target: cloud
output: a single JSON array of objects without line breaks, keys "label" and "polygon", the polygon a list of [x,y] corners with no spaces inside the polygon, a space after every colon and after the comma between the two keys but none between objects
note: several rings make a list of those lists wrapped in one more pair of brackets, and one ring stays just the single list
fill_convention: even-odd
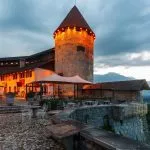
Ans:
[{"label": "cloud", "polygon": [[100,68],[106,68],[118,66],[123,66],[129,68],[127,67],[137,66],[135,67],[140,66],[150,66],[150,52],[148,51],[141,51],[143,52],[135,53],[125,53],[121,55],[120,54],[116,55],[102,56],[100,56],[96,57],[95,62],[95,67]]},{"label": "cloud", "polygon": [[[96,33],[95,50],[95,68],[108,68],[116,66],[122,66],[127,68],[134,66],[146,66],[150,65],[149,55],[150,51],[150,32],[149,28],[150,24],[150,0],[82,0],[76,2],[79,9],[91,27]],[[58,0],[14,0],[0,0],[0,56],[2,57],[6,56],[25,55],[38,52],[52,47],[54,46],[54,42],[52,36],[54,31],[59,25],[64,18],[73,6],[75,1],[65,0],[62,1]]]},{"label": "cloud", "polygon": [[[12,31],[7,32],[3,31],[4,32],[0,32],[0,35],[2,35],[2,39],[0,36],[0,49],[1,57],[16,56],[26,55],[25,56],[41,51],[42,50],[46,50],[48,46],[49,47],[53,48],[52,38],[50,43],[49,35],[43,34],[36,32],[31,32],[27,30],[14,30],[11,32]],[[10,38],[11,37],[13,38]]]},{"label": "cloud", "polygon": [[[122,53],[127,52],[138,52],[144,49],[150,50],[150,42],[149,44],[150,34],[149,28],[150,22],[149,20],[150,16],[150,6],[148,0],[105,0],[84,0],[80,1],[77,1],[77,5],[84,16],[95,32],[97,37],[95,45],[95,55],[110,55]],[[70,2],[70,0],[65,0],[62,2],[59,0],[54,1],[50,0],[43,0],[45,1],[37,0],[18,0],[14,2],[14,0],[0,0],[0,30],[12,31],[13,30],[28,30],[31,32],[35,32],[45,34],[45,35],[49,33],[49,36],[52,37],[53,32],[61,22],[67,14],[73,5],[74,1]],[[33,45],[29,41],[29,45]],[[39,48],[35,46],[34,49]]]},{"label": "cloud", "polygon": [[131,1],[127,0],[123,0],[119,1],[115,0],[113,6],[108,8],[106,6],[102,11],[99,16],[99,20],[103,20],[99,22],[102,24],[98,26],[96,30],[98,34],[97,36],[96,51],[96,55],[109,55],[122,53],[127,52],[138,52],[144,49],[150,49],[149,39],[150,37],[150,32],[148,29],[150,24],[149,17],[150,19],[150,15],[149,13],[143,14],[144,10],[148,8],[147,3],[147,1],[133,0]]},{"label": "cloud", "polygon": [[62,20],[64,18],[64,14],[67,14],[68,11],[64,5],[66,5],[68,1],[69,0],[64,0],[63,3],[57,0],[58,1],[46,0],[43,1],[39,0],[18,0],[14,2],[14,0],[1,0],[0,3],[0,4],[2,7],[2,9],[0,9],[0,12],[3,12],[3,14],[0,14],[0,18],[5,16],[5,19],[1,20],[0,24],[0,28],[4,30],[19,29],[25,29],[38,32],[48,33],[48,28],[50,33],[52,33],[56,27],[56,25],[59,25],[61,19]]},{"label": "cloud", "polygon": [[[27,55],[48,49],[54,47],[53,34],[53,32],[58,24],[59,26],[60,20],[64,18],[63,14],[68,12],[64,12],[64,4],[68,4],[67,3],[68,0],[64,0],[64,3],[58,4],[58,2],[59,1],[55,2],[48,0],[41,1],[39,0],[16,0],[18,1],[10,0],[0,0],[0,55],[1,57],[21,55]],[[10,53],[13,51],[15,53]]]}]

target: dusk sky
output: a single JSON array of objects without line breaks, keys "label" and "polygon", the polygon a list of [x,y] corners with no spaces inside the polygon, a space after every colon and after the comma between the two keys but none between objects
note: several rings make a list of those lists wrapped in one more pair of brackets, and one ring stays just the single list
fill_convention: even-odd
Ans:
[{"label": "dusk sky", "polygon": [[[88,23],[96,34],[95,49],[95,63],[94,74],[104,74],[110,72],[115,72],[126,76],[130,76],[134,77],[138,79],[145,78],[150,81],[150,0],[77,0],[77,6],[81,12]],[[53,33],[70,10],[74,5],[74,0],[0,0],[0,57],[17,56],[24,55],[28,55],[48,49],[54,47]]]}]

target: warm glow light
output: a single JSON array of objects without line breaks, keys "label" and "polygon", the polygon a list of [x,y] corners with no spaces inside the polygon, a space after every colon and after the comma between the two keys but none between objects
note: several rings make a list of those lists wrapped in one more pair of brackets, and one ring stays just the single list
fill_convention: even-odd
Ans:
[{"label": "warm glow light", "polygon": [[76,27],[74,27],[73,30],[74,34],[76,31]]},{"label": "warm glow light", "polygon": [[[79,28],[75,26],[73,27],[69,28],[71,27],[60,28],[62,29],[56,29],[58,30],[54,32],[53,37],[56,38],[56,37],[59,38],[59,37],[62,38],[64,37],[64,33],[62,37],[62,35],[60,35],[61,34],[66,30],[64,29],[68,29],[65,31],[69,32],[69,34],[72,32],[76,33],[75,32],[75,31],[79,32],[81,34],[82,33],[85,37],[85,33],[86,33],[91,36],[95,39],[96,38],[94,33],[93,32],[88,30],[89,29],[85,29],[81,27]],[[57,33],[59,32],[61,31],[61,33],[59,34]],[[87,32],[84,32],[85,31]]]}]

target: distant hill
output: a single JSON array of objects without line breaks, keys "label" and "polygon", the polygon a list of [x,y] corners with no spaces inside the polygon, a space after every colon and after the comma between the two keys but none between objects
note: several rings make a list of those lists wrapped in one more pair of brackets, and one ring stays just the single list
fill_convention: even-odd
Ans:
[{"label": "distant hill", "polygon": [[110,73],[102,75],[94,75],[94,82],[104,82],[119,81],[133,80],[136,78],[131,77],[127,77],[116,73],[110,72]]}]

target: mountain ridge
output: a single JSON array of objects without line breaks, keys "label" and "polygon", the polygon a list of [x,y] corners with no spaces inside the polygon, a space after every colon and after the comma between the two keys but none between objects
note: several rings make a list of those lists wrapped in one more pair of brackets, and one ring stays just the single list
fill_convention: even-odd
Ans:
[{"label": "mountain ridge", "polygon": [[117,73],[111,72],[108,73],[103,75],[101,75],[95,74],[94,77],[94,82],[104,82],[119,81],[134,80],[136,79],[132,77],[126,77],[128,76],[121,75]]}]

